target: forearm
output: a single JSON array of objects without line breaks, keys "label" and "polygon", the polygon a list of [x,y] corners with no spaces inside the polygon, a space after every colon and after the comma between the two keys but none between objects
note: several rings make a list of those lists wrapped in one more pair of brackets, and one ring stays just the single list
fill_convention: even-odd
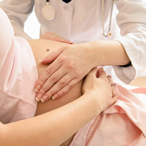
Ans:
[{"label": "forearm", "polygon": [[20,146],[27,146],[33,146],[31,145],[40,146],[50,145],[53,146],[57,146],[64,142],[66,140],[82,127],[88,122],[98,115],[100,113],[100,109],[93,111],[97,107],[97,102],[96,102],[90,98],[87,98],[85,94],[82,97],[60,108],[45,114],[29,119],[24,120],[17,122],[5,125],[4,126],[0,125],[1,127],[0,134],[2,138],[0,140],[0,145],[11,146],[11,145]]},{"label": "forearm", "polygon": [[124,48],[120,42],[116,41],[93,41],[95,42],[91,42],[87,43],[88,48],[90,49],[92,53],[94,58],[95,58],[94,61],[94,66],[107,65],[125,65],[129,63],[130,61],[128,57]]}]

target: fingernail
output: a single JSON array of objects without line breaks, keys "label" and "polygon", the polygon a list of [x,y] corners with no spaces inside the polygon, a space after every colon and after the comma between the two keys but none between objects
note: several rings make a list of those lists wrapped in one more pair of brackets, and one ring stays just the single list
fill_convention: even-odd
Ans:
[{"label": "fingernail", "polygon": [[41,99],[41,102],[44,103],[43,99]]},{"label": "fingernail", "polygon": [[47,97],[46,95],[42,97],[41,101],[43,101],[43,102],[47,100],[48,96]]},{"label": "fingernail", "polygon": [[39,60],[39,62],[43,62],[43,60]]},{"label": "fingernail", "polygon": [[117,83],[112,83],[111,86],[117,86]]},{"label": "fingernail", "polygon": [[39,90],[35,89],[36,92],[39,92],[37,91]]},{"label": "fingernail", "polygon": [[53,101],[54,100],[58,98],[58,95],[53,95],[55,96],[52,96]]},{"label": "fingernail", "polygon": [[36,97],[35,99],[37,99],[35,100],[39,102],[40,100],[39,101]]},{"label": "fingernail", "polygon": [[111,75],[107,75],[108,78],[112,78]]},{"label": "fingernail", "polygon": [[114,83],[114,86],[117,86],[117,83]]},{"label": "fingernail", "polygon": [[54,38],[58,37],[57,33],[54,37]]},{"label": "fingernail", "polygon": [[44,58],[38,61],[41,62],[47,59],[45,58],[47,57]]},{"label": "fingernail", "polygon": [[39,100],[40,102],[40,100],[42,96],[41,92],[36,98],[38,102]]},{"label": "fingernail", "polygon": [[37,92],[39,91],[41,86],[39,84],[35,89],[36,93]]}]

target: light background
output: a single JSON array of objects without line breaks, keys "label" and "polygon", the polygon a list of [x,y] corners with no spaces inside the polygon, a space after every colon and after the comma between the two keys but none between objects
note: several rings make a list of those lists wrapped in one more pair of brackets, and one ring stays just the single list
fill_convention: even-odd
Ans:
[{"label": "light background", "polygon": [[[25,23],[24,30],[30,37],[34,39],[38,39],[39,38],[40,26],[39,22],[38,21],[34,12],[34,9],[33,11],[30,15]],[[1,0],[0,0],[1,3],[3,1]]]},{"label": "light background", "polygon": [[38,39],[39,37],[40,29],[40,25],[36,17],[34,10],[33,11],[30,15],[25,23],[24,30],[30,37],[34,39]]}]

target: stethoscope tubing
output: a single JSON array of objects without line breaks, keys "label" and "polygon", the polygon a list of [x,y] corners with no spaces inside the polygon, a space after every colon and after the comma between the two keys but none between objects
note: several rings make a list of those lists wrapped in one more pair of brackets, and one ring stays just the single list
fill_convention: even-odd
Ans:
[{"label": "stethoscope tubing", "polygon": [[114,0],[112,0],[111,10],[109,23],[109,27],[107,33],[105,33],[104,24],[104,0],[102,0],[102,21],[103,35],[106,37],[108,37],[112,35],[110,31],[111,29],[111,23],[112,19],[113,9]]},{"label": "stethoscope tubing", "polygon": [[[103,32],[103,36],[108,37],[112,35],[110,31],[111,29],[112,16],[113,12],[113,8],[114,0],[112,0],[111,13],[110,14],[109,27],[107,33],[105,33],[104,22],[105,24],[104,19],[104,0],[102,0],[102,24]],[[48,7],[49,3],[49,0],[46,0],[46,4]],[[52,20],[54,17],[52,19],[48,19],[48,20]],[[44,9],[44,8],[43,7],[43,9]],[[55,9],[54,8],[54,10],[55,10]]]}]

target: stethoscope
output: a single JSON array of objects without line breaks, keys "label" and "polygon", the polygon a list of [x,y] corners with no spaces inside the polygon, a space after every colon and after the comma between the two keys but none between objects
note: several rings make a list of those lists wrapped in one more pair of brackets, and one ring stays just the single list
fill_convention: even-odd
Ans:
[{"label": "stethoscope", "polygon": [[[46,0],[46,5],[47,6],[43,7],[42,12],[43,17],[48,20],[50,20],[54,19],[55,15],[55,11],[54,7],[49,4],[49,0]],[[109,26],[107,33],[105,33],[104,24],[104,0],[102,0],[102,21],[103,35],[106,37],[108,37],[112,35],[110,31],[111,27],[111,22],[112,18],[113,8],[114,0],[112,0],[111,13],[110,15]]]},{"label": "stethoscope", "polygon": [[42,12],[43,17],[48,20],[50,20],[54,19],[55,15],[55,10],[53,6],[49,5],[49,0],[46,0],[46,5],[47,6],[43,7]]}]

